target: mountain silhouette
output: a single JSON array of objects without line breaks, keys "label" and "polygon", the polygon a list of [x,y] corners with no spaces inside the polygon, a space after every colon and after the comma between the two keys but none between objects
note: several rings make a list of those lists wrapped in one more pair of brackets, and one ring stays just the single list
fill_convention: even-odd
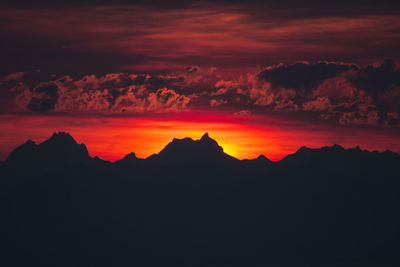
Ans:
[{"label": "mountain silhouette", "polygon": [[263,168],[268,167],[273,164],[274,164],[274,162],[270,160],[266,157],[263,155],[259,155],[257,158],[249,160],[248,159],[242,160],[243,165],[247,165],[252,167],[255,168]]},{"label": "mountain silhouette", "polygon": [[137,158],[133,152],[113,163],[89,156],[86,146],[78,143],[67,133],[60,132],[38,145],[30,140],[15,149],[0,166],[0,208],[2,212],[0,248],[3,253],[0,262],[1,266],[247,266],[399,266],[398,253],[400,246],[400,216],[398,209],[400,202],[400,155],[389,151],[382,152],[362,150],[358,147],[346,149],[338,145],[316,148],[303,147],[279,161],[273,162],[263,155],[251,160],[239,160],[224,153],[222,147],[206,133],[198,141],[188,138],[174,139],[160,152],[145,159]]},{"label": "mountain silhouette", "polygon": [[16,148],[9,156],[5,162],[14,162],[28,160],[60,160],[69,161],[74,160],[87,159],[89,156],[86,146],[83,144],[78,144],[70,134],[63,132],[54,133],[51,138],[37,145],[31,140],[29,140],[24,144]]},{"label": "mountain silhouette", "polygon": [[[336,145],[313,149],[304,146],[294,153],[288,155],[278,162],[273,162],[263,155],[253,159],[239,160],[225,153],[215,140],[209,137],[207,132],[198,141],[188,137],[181,139],[175,138],[161,150],[158,154],[154,154],[146,159],[140,159],[136,157],[135,153],[131,152],[121,159],[116,161],[114,165],[124,166],[135,165],[141,161],[149,161],[149,164],[157,164],[161,163],[174,165],[191,164],[237,164],[241,166],[256,167],[265,167],[273,165],[286,166],[293,165],[300,166],[311,165],[337,168],[344,164],[362,164],[368,160],[373,164],[384,162],[394,162],[399,160],[400,155],[388,150],[384,152],[361,150],[358,146],[354,148],[346,149],[339,145]],[[9,156],[3,164],[7,166],[22,164],[23,165],[31,165],[36,164],[38,168],[44,163],[53,165],[66,164],[73,162],[87,163],[92,161],[98,163],[108,163],[97,157],[90,157],[85,144],[78,144],[69,133],[60,132],[54,134],[47,140],[37,145],[31,140],[28,141],[11,152]]]},{"label": "mountain silhouette", "polygon": [[86,146],[83,144],[78,144],[70,134],[63,132],[55,133],[51,138],[39,144],[38,147],[39,152],[46,156],[54,156],[58,157],[59,156],[64,159],[69,160],[75,158],[81,158],[83,159],[89,157],[88,152]]},{"label": "mountain silhouette", "polygon": [[218,163],[220,164],[233,161],[238,161],[237,159],[225,153],[224,152],[222,147],[213,139],[209,137],[208,133],[206,133],[198,140],[194,140],[190,138],[186,138],[180,139],[174,138],[173,141],[166,145],[159,153],[154,155],[149,158],[149,160],[154,160],[161,161],[167,164],[183,164],[181,163],[190,164],[209,164]]},{"label": "mountain silhouette", "polygon": [[135,154],[136,153],[131,152],[123,157],[122,159],[115,161],[113,165],[121,168],[134,167],[138,165],[142,159],[137,158]]},{"label": "mountain silhouette", "polygon": [[354,148],[346,149],[341,146],[336,144],[336,145],[313,149],[302,146],[298,151],[293,154],[288,155],[279,161],[279,165],[286,167],[290,166],[322,168],[329,169],[334,169],[336,170],[341,169],[349,171],[353,170],[356,168],[366,168],[366,166],[377,166],[381,164],[387,164],[389,163],[394,164],[399,161],[400,155],[388,150],[384,152],[362,150],[357,146]]},{"label": "mountain silhouette", "polygon": [[28,161],[34,159],[37,153],[37,146],[32,140],[28,140],[27,142],[23,144],[18,147],[13,151],[11,153],[7,159],[6,161],[9,163],[21,161],[21,162],[26,161]]},{"label": "mountain silhouette", "polygon": [[138,160],[138,159],[135,154],[135,153],[132,152],[126,155],[120,160],[119,160],[114,163],[125,162],[132,162]]}]

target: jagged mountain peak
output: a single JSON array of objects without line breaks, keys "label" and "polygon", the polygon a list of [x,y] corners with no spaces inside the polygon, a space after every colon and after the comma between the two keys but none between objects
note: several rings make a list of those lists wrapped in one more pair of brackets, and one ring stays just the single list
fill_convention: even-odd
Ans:
[{"label": "jagged mountain peak", "polygon": [[73,137],[67,132],[55,132],[50,138],[42,143],[52,143],[77,144],[77,143]]},{"label": "jagged mountain peak", "polygon": [[[39,161],[46,162],[57,162],[84,161],[90,158],[85,144],[78,144],[72,136],[66,132],[59,132],[53,134],[49,139],[37,145],[34,141],[28,140],[22,145],[16,148],[9,156],[6,161],[10,163],[26,162],[30,161],[35,162]],[[175,138],[161,150],[158,154],[154,154],[146,159],[151,161],[159,159],[162,159],[169,163],[174,162],[178,164],[189,162],[219,162],[227,160],[238,160],[224,153],[223,149],[216,140],[212,139],[207,132],[199,139],[195,140],[189,137],[180,139]],[[379,156],[384,156],[389,159],[394,158],[399,158],[399,155],[390,151],[380,152],[376,151],[370,152],[366,150],[362,150],[359,146],[352,148],[346,149],[336,144],[331,146],[327,146],[320,148],[310,148],[303,146],[293,154],[288,155],[277,163],[282,164],[286,162],[296,162],[300,164],[304,162],[324,162],[328,163],[337,160],[354,157],[361,159],[368,157]],[[273,162],[261,154],[257,158],[250,160],[244,160],[244,162],[256,162],[262,164]],[[135,162],[139,160],[132,151],[119,161],[130,162]]]},{"label": "jagged mountain peak", "polygon": [[337,144],[335,144],[331,146],[327,146],[320,148],[311,148],[304,146],[300,147],[295,153],[305,153],[314,151],[344,151],[345,149],[341,146]]},{"label": "jagged mountain peak", "polygon": [[271,160],[266,157],[262,154],[261,154],[255,159],[259,161],[271,162]]},{"label": "jagged mountain peak", "polygon": [[32,146],[36,146],[36,143],[30,139],[29,139],[23,144],[25,145]]},{"label": "jagged mountain peak", "polygon": [[139,160],[134,152],[130,152],[130,153],[126,155],[121,159],[114,162],[117,165],[128,165],[128,166],[133,163],[138,161]]},{"label": "jagged mountain peak", "polygon": [[78,144],[72,136],[67,132],[59,132],[53,134],[49,139],[39,144],[38,146],[42,154],[53,155],[64,155],[61,157],[71,157],[71,158],[75,157],[79,158],[80,157],[89,157],[88,152],[86,146],[83,144]]},{"label": "jagged mountain peak", "polygon": [[134,152],[130,152],[130,153],[124,156],[123,159],[124,160],[133,160],[137,159],[137,157]]},{"label": "jagged mountain peak", "polygon": [[169,143],[172,144],[176,144],[187,143],[194,142],[194,140],[193,139],[189,137],[184,137],[186,138],[173,138],[172,142]]},{"label": "jagged mountain peak", "polygon": [[188,137],[181,139],[174,138],[168,145],[163,148],[157,156],[151,158],[168,158],[171,160],[177,159],[186,161],[194,159],[199,160],[205,160],[221,158],[225,159],[231,156],[224,153],[223,148],[213,139],[209,137],[208,133],[206,133],[198,140],[194,140]]},{"label": "jagged mountain peak", "polygon": [[212,140],[209,136],[207,131],[201,138],[200,141],[207,141],[211,139]]},{"label": "jagged mountain peak", "polygon": [[11,152],[7,159],[5,160],[8,162],[12,162],[22,160],[30,160],[30,158],[34,157],[34,156],[37,151],[37,144],[30,139],[23,144],[19,146]]},{"label": "jagged mountain peak", "polygon": [[210,146],[220,147],[217,142],[217,141],[209,137],[208,133],[206,132],[201,138],[199,141],[200,143],[205,144],[212,145]]},{"label": "jagged mountain peak", "polygon": [[65,132],[59,132],[53,134],[50,138],[37,145],[31,140],[16,148],[10,155],[7,160],[8,162],[12,162],[16,163],[29,161],[38,163],[39,165],[47,162],[58,163],[81,160],[85,160],[90,158],[86,146],[83,144],[78,144],[75,140],[69,133]]}]

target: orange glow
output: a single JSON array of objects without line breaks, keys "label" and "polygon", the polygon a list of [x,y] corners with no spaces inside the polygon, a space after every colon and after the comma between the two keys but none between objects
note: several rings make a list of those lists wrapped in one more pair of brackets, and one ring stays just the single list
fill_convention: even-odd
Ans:
[{"label": "orange glow", "polygon": [[28,138],[38,143],[49,138],[53,132],[67,131],[80,143],[86,144],[91,155],[112,161],[118,160],[128,153],[133,152],[140,158],[144,158],[158,152],[174,138],[190,137],[197,140],[206,132],[221,145],[226,153],[241,159],[248,158],[254,158],[261,154],[263,154],[272,160],[278,160],[290,153],[294,153],[300,146],[317,147],[338,144],[348,147],[359,145],[362,149],[377,150],[383,150],[390,149],[396,152],[400,152],[400,145],[397,139],[399,130],[393,129],[380,130],[351,127],[344,129],[339,126],[315,125],[303,122],[286,121],[282,119],[261,117],[242,117],[227,115],[203,113],[192,112],[179,115],[160,116],[151,118],[143,117],[139,118],[121,117],[76,117],[46,116],[29,116],[7,115],[0,116],[1,127],[0,156],[2,161],[18,145],[24,143]]}]

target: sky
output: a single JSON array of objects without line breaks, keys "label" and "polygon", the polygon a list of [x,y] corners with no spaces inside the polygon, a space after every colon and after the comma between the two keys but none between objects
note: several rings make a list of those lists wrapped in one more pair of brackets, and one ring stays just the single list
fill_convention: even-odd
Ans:
[{"label": "sky", "polygon": [[400,4],[393,1],[276,1],[114,1],[6,1],[0,3],[0,146],[0,160],[4,160],[15,147],[29,139],[40,142],[48,138],[56,131],[68,131],[79,142],[86,144],[91,155],[114,161],[133,151],[142,158],[158,152],[175,137],[182,138],[187,136],[197,139],[206,132],[224,148],[225,152],[239,158],[254,158],[262,154],[273,160],[278,160],[303,146],[316,147],[338,144],[348,147],[359,146],[363,149],[400,151]]}]

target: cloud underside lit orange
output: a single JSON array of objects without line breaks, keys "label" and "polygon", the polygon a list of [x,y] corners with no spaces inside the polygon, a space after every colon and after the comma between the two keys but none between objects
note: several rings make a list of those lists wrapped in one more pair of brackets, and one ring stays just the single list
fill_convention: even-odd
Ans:
[{"label": "cloud underside lit orange", "polygon": [[178,115],[164,115],[148,117],[96,117],[54,116],[4,115],[0,116],[0,152],[1,150],[0,160],[4,160],[11,151],[18,145],[24,143],[28,138],[38,143],[50,137],[53,132],[62,131],[67,131],[80,143],[86,144],[91,156],[98,156],[103,159],[114,161],[119,159],[130,152],[135,152],[138,157],[144,158],[158,152],[174,138],[190,137],[197,140],[206,132],[221,145],[226,153],[240,159],[253,158],[263,154],[272,160],[278,160],[288,154],[293,153],[302,145],[310,147],[320,147],[335,144],[351,147],[358,145],[363,149],[374,150],[383,150],[390,149],[396,152],[400,152],[400,144],[398,143],[399,129],[387,129],[383,130],[361,127],[348,127],[344,130],[341,126],[325,125],[317,125],[304,122],[287,121],[281,118],[257,117],[241,117],[228,115],[196,112],[182,113]]}]

